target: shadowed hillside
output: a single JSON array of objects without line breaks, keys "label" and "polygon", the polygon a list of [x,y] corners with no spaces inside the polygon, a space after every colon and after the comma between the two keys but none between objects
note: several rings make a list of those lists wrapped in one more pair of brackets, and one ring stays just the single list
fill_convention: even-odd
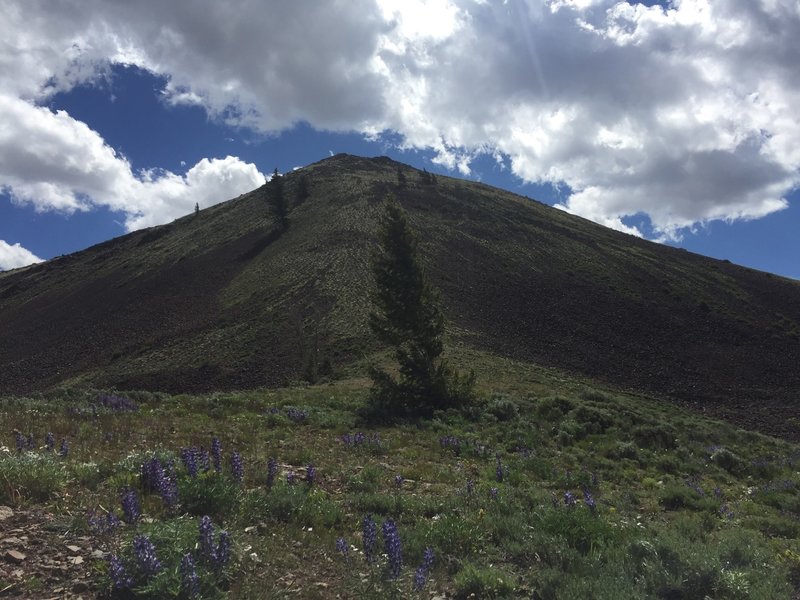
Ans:
[{"label": "shadowed hillside", "polygon": [[[15,393],[70,383],[170,391],[197,391],[277,385],[300,379],[313,345],[340,370],[377,350],[366,326],[371,278],[369,260],[382,199],[392,192],[407,210],[418,233],[431,280],[442,290],[450,342],[555,367],[629,388],[647,390],[737,422],[797,439],[799,426],[792,419],[800,386],[800,283],[640,240],[510,193],[475,183],[439,176],[434,183],[418,171],[385,158],[369,159],[340,154],[285,176],[285,194],[290,201],[289,230],[280,232],[268,210],[266,187],[166,225],[126,235],[75,254],[0,275],[0,391]],[[309,196],[300,201],[297,192],[301,176],[306,178]],[[398,168],[406,175],[406,187],[398,187]]]}]

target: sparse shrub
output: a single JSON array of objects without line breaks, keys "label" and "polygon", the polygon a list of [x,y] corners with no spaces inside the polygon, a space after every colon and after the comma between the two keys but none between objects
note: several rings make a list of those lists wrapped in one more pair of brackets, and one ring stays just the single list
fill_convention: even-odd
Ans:
[{"label": "sparse shrub", "polygon": [[606,453],[609,458],[618,459],[626,459],[637,460],[639,457],[639,451],[637,445],[631,442],[619,441],[609,450]]},{"label": "sparse shrub", "polygon": [[582,424],[587,432],[597,434],[605,432],[615,424],[615,420],[612,414],[607,411],[584,405],[581,405],[571,412],[571,416],[575,421]]},{"label": "sparse shrub", "polygon": [[454,579],[456,598],[463,599],[472,597],[492,599],[509,597],[514,592],[514,585],[511,576],[493,567],[480,567],[467,562],[456,575]]},{"label": "sparse shrub", "polygon": [[574,401],[558,396],[541,399],[536,405],[535,411],[536,415],[542,419],[549,421],[556,421],[560,419],[575,407]]},{"label": "sparse shrub", "polygon": [[682,509],[701,510],[713,509],[716,506],[714,500],[701,495],[696,487],[692,487],[688,485],[674,482],[671,482],[666,484],[660,494],[659,502],[666,510],[678,510]]},{"label": "sparse shrub", "polygon": [[48,500],[57,492],[63,490],[68,481],[67,471],[62,460],[50,453],[38,453],[26,451],[17,455],[5,454],[0,454],[0,502],[15,506],[25,502],[39,502]]},{"label": "sparse shrub", "polygon": [[677,448],[676,432],[672,427],[666,424],[659,424],[657,425],[642,425],[633,429],[632,433],[634,441],[642,448],[671,450]]},{"label": "sparse shrub", "polygon": [[717,447],[710,455],[709,460],[730,473],[736,475],[740,475],[744,473],[745,469],[745,465],[740,457],[728,449],[723,447]]},{"label": "sparse shrub", "polygon": [[509,421],[517,419],[519,415],[519,408],[517,402],[508,396],[500,395],[495,395],[489,402],[486,407],[486,412],[494,417],[499,421]]}]

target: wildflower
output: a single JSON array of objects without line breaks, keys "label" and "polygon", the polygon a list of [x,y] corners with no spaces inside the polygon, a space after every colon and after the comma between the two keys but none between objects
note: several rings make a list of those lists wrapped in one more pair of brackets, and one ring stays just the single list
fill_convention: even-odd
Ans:
[{"label": "wildflower", "polygon": [[243,468],[243,462],[241,456],[237,451],[232,452],[230,461],[231,465],[231,469],[232,475],[237,484],[241,485],[243,482],[244,473]]},{"label": "wildflower", "polygon": [[404,479],[401,475],[397,474],[394,478],[395,487],[399,489],[403,486]]},{"label": "wildflower", "polygon": [[432,568],[434,561],[434,553],[431,547],[427,547],[424,552],[423,557],[423,561],[415,572],[413,585],[415,591],[419,592],[424,587],[431,568]]},{"label": "wildflower", "polygon": [[365,558],[366,562],[370,564],[374,562],[376,557],[375,553],[376,551],[377,525],[369,513],[364,519],[362,526],[362,534]]},{"label": "wildflower", "polygon": [[187,553],[182,558],[180,565],[181,586],[181,590],[186,597],[192,599],[199,597],[199,578],[196,571],[194,560],[191,554]]},{"label": "wildflower", "polygon": [[349,548],[346,541],[343,537],[339,537],[336,541],[336,550],[347,560],[349,556]]},{"label": "wildflower", "polygon": [[35,439],[33,434],[29,433],[26,439],[25,445],[27,450],[32,451],[36,449]]},{"label": "wildflower", "polygon": [[293,485],[295,481],[295,474],[293,471],[289,471],[286,476],[286,480],[288,485]]},{"label": "wildflower", "polygon": [[288,418],[297,424],[306,420],[308,416],[308,412],[305,410],[293,407],[288,407],[286,410]]},{"label": "wildflower", "polygon": [[468,479],[466,483],[466,489],[465,489],[467,496],[471,496],[473,495],[475,490],[474,486],[474,482],[472,479]]},{"label": "wildflower", "polygon": [[135,490],[129,488],[123,495],[121,501],[123,512],[123,520],[129,524],[134,524],[141,517],[141,510],[139,500]]},{"label": "wildflower", "polygon": [[65,458],[68,456],[69,452],[69,446],[66,438],[62,438],[62,439],[58,453],[60,457]]},{"label": "wildflower", "polygon": [[491,487],[489,491],[490,497],[493,501],[497,499],[499,490],[495,487]]},{"label": "wildflower", "polygon": [[124,565],[121,559],[117,555],[111,554],[108,559],[109,572],[114,588],[120,590],[129,589],[133,584],[133,580],[127,573]]},{"label": "wildflower", "polygon": [[591,488],[596,489],[599,483],[597,475],[595,472],[592,472],[590,476],[590,482]]},{"label": "wildflower", "polygon": [[214,534],[213,525],[210,516],[203,516],[200,521],[199,526],[199,544],[202,557],[208,561],[213,563],[215,554],[214,545]]},{"label": "wildflower", "polygon": [[55,440],[54,436],[52,432],[47,432],[45,439],[45,446],[48,452],[53,452],[55,445]]},{"label": "wildflower", "polygon": [[161,568],[161,564],[156,555],[154,546],[148,537],[140,535],[134,538],[133,542],[134,550],[139,568],[147,577],[157,574]]},{"label": "wildflower", "polygon": [[502,483],[504,479],[504,470],[500,460],[499,454],[496,458],[496,479],[498,483]]},{"label": "wildflower", "polygon": [[568,491],[564,493],[564,504],[569,507],[571,508],[576,506],[576,501],[577,503],[575,496],[572,492]]},{"label": "wildflower", "polygon": [[24,435],[18,430],[14,430],[15,439],[15,443],[18,453],[22,453],[25,449],[26,439]]},{"label": "wildflower", "polygon": [[221,531],[219,535],[219,540],[214,555],[214,565],[217,570],[223,570],[230,560],[231,552],[231,544],[230,537],[227,531]]},{"label": "wildflower", "polygon": [[583,490],[584,496],[584,503],[589,509],[593,514],[596,510],[596,503],[589,489],[588,488]]},{"label": "wildflower", "polygon": [[388,519],[383,523],[382,530],[384,544],[384,548],[388,557],[390,574],[393,579],[398,579],[402,564],[402,549],[399,534],[396,525],[393,520]]},{"label": "wildflower", "polygon": [[306,471],[306,481],[309,486],[313,486],[316,478],[316,470],[313,464],[308,464]]},{"label": "wildflower", "polygon": [[193,448],[181,448],[181,458],[188,475],[192,478],[196,477],[198,473],[198,467],[197,456],[198,452],[196,448],[192,447]]},{"label": "wildflower", "polygon": [[97,536],[105,536],[113,534],[116,529],[121,526],[121,522],[112,511],[104,514],[99,514],[95,511],[92,511],[89,516],[88,523],[93,534]]},{"label": "wildflower", "polygon": [[269,457],[267,464],[267,479],[266,483],[268,488],[271,488],[274,482],[278,469],[277,460],[273,457]]},{"label": "wildflower", "polygon": [[222,468],[221,463],[221,444],[219,438],[213,436],[211,446],[211,452],[214,468],[217,473],[220,473]]}]

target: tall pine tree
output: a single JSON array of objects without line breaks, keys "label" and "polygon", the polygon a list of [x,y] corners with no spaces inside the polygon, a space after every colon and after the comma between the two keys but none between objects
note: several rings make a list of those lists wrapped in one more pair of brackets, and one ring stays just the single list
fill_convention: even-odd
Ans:
[{"label": "tall pine tree", "polygon": [[269,192],[269,199],[273,213],[281,228],[285,230],[289,227],[288,210],[284,192],[283,179],[276,168],[271,179],[268,186]]},{"label": "tall pine tree", "polygon": [[373,272],[375,280],[374,309],[370,316],[370,327],[379,340],[394,347],[400,373],[398,380],[383,371],[373,370],[371,374],[373,379],[372,402],[374,408],[388,416],[427,416],[437,409],[452,407],[462,403],[470,397],[474,376],[462,378],[447,366],[441,355],[443,351],[444,322],[439,296],[425,276],[418,254],[418,241],[410,227],[405,211],[390,197],[379,225],[379,248],[373,256]]}]

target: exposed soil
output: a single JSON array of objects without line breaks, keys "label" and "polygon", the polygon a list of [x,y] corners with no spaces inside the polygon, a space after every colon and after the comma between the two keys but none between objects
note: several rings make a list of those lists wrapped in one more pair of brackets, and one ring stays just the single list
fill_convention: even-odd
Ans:
[{"label": "exposed soil", "polygon": [[58,518],[42,510],[18,510],[0,506],[0,598],[39,600],[76,600],[96,597],[95,583],[92,579],[92,562],[104,560],[103,552],[93,548],[91,538],[73,535]]}]

